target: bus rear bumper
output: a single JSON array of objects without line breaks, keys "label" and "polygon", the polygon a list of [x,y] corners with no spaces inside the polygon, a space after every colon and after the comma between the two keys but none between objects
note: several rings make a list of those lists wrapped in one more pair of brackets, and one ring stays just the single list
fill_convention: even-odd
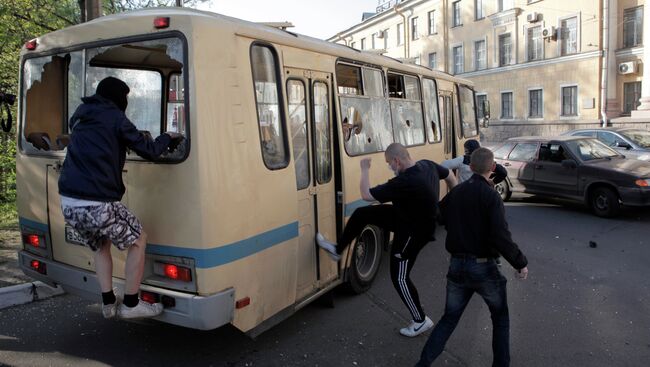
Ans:
[{"label": "bus rear bumper", "polygon": [[[230,288],[215,294],[207,296],[199,296],[142,284],[141,290],[154,293],[161,297],[166,296],[174,299],[174,306],[165,308],[164,313],[154,319],[159,321],[190,328],[204,330],[211,330],[232,322],[234,313],[234,289]],[[19,262],[21,270],[28,276],[52,286],[60,285],[66,292],[77,295],[83,298],[97,302],[101,300],[98,283],[95,273],[60,263],[53,260],[34,255],[23,250],[19,252]],[[42,274],[32,269],[29,264],[33,259],[46,264],[47,274]],[[124,286],[124,279],[113,278],[114,286],[123,292]]]}]

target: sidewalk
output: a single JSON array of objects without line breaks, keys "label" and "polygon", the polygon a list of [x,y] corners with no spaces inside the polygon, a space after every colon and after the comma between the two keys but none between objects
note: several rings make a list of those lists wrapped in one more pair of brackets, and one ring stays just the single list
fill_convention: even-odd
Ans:
[{"label": "sidewalk", "polygon": [[57,295],[63,294],[62,288],[52,288],[25,275],[20,269],[18,265],[18,252],[21,248],[20,234],[18,231],[6,230],[0,230],[0,310],[4,308],[23,304]]}]

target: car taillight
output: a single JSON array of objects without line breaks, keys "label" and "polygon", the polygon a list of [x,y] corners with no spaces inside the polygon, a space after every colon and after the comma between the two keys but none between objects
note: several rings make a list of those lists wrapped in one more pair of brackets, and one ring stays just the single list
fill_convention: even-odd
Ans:
[{"label": "car taillight", "polygon": [[649,187],[650,185],[650,179],[639,179],[635,181],[635,184],[640,187]]}]

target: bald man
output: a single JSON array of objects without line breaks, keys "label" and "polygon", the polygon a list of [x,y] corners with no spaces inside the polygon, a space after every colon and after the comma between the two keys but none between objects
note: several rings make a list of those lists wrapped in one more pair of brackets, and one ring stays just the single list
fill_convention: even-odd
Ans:
[{"label": "bald man", "polygon": [[362,198],[369,202],[378,201],[383,204],[362,207],[355,210],[348,221],[338,245],[328,241],[318,232],[316,236],[317,243],[336,261],[340,260],[340,255],[347,246],[360,235],[365,226],[374,225],[394,233],[390,261],[391,278],[394,286],[412,316],[413,321],[406,327],[399,330],[402,335],[412,337],[419,335],[432,327],[433,323],[425,314],[420,303],[418,293],[410,278],[410,274],[418,254],[425,244],[434,238],[435,220],[438,206],[439,188],[439,180],[444,179],[450,188],[456,185],[455,176],[449,174],[449,170],[429,160],[414,161],[404,146],[398,143],[390,144],[385,153],[385,160],[396,176],[385,183],[371,188],[369,180],[370,158],[362,159],[360,163],[361,169],[360,189]]}]

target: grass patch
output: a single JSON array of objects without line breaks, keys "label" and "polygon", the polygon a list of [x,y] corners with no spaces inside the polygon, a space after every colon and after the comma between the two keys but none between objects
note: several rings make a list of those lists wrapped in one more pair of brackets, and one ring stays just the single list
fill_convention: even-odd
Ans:
[{"label": "grass patch", "polygon": [[16,201],[12,201],[14,202],[0,203],[0,230],[18,230],[18,218],[16,206]]}]

